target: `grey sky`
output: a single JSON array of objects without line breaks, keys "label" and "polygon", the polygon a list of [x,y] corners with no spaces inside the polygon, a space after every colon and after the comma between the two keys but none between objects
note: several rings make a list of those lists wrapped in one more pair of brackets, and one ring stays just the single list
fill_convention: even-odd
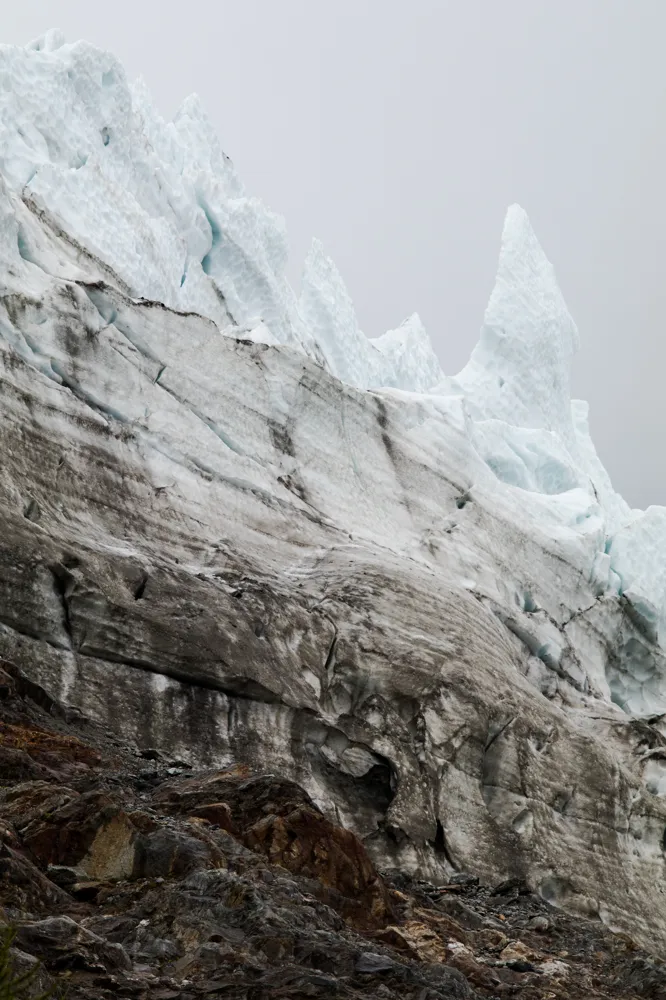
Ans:
[{"label": "grey sky", "polygon": [[582,344],[575,371],[575,393],[590,401],[593,437],[616,486],[632,504],[666,503],[666,464],[660,458],[666,420],[665,366],[666,264],[666,59],[666,3],[662,0],[200,0],[196,3],[138,0],[99,4],[85,0],[27,0],[3,10],[1,41],[24,43],[50,27],[62,28],[70,41],[82,37],[116,52],[131,76],[143,74],[162,112],[169,116],[188,93],[198,91],[248,189],[286,216],[292,251],[292,276],[296,278],[312,234],[320,237],[346,279],[364,331],[375,337],[416,309],[421,315],[448,374],[460,369],[475,342],[492,282],[505,206],[516,200],[526,207],[541,243],[556,267],[563,292],[580,329]]}]

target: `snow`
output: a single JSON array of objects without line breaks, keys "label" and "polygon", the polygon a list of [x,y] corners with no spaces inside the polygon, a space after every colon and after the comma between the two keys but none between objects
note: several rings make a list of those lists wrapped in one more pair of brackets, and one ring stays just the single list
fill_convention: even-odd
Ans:
[{"label": "snow", "polygon": [[[503,232],[496,280],[471,360],[457,376],[444,375],[418,314],[373,340],[361,331],[344,280],[318,240],[312,241],[298,296],[286,278],[287,239],[283,220],[246,192],[196,96],[186,99],[171,123],[162,120],[141,80],[131,85],[116,58],[81,41],[70,45],[55,31],[25,48],[0,45],[0,282],[5,299],[0,319],[0,343],[104,417],[131,425],[142,437],[152,464],[175,463],[192,475],[206,474],[291,503],[307,504],[354,536],[433,565],[490,605],[529,655],[526,672],[551,688],[553,672],[582,696],[611,699],[627,710],[650,711],[666,705],[662,648],[666,643],[666,509],[632,512],[614,490],[590,439],[586,404],[571,400],[570,376],[579,336],[552,269],[521,207],[509,207]],[[264,370],[261,382],[238,362],[252,405],[242,417],[232,407],[222,337],[251,343]],[[71,347],[39,303],[50,303],[104,345],[105,371],[82,352],[72,370]],[[579,619],[605,600],[617,609],[587,626]],[[327,409],[301,397],[304,379],[328,402]],[[34,302],[17,317],[6,302],[18,294]],[[288,427],[291,444],[276,455],[277,425]],[[629,605],[638,636],[618,623]],[[612,664],[603,653],[604,642],[618,645]],[[409,456],[399,468],[395,449]]]}]

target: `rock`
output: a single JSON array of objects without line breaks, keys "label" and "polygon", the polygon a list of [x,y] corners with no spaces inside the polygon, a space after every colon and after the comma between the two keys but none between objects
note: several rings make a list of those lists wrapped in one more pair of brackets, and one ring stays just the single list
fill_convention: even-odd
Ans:
[{"label": "rock", "polygon": [[493,888],[492,893],[497,896],[502,896],[514,894],[529,894],[531,891],[524,879],[515,877],[504,880]]},{"label": "rock", "polygon": [[92,933],[110,942],[122,944],[126,949],[130,949],[136,939],[136,931],[141,922],[139,917],[125,914],[106,914],[94,913],[93,915],[84,917],[79,921],[81,925]]},{"label": "rock", "polygon": [[365,952],[358,956],[355,963],[355,971],[364,974],[374,975],[393,970],[397,964],[393,960],[386,956],[369,952]]},{"label": "rock", "polygon": [[78,793],[70,788],[43,780],[24,783],[4,790],[0,789],[0,815],[5,821],[12,822],[21,835],[34,823],[38,827],[41,820],[78,797]]},{"label": "rock", "polygon": [[148,834],[142,834],[137,837],[134,844],[134,860],[131,874],[135,878],[182,877],[200,869],[220,867],[225,864],[223,855],[210,844],[204,843],[201,839],[178,830],[163,828]]},{"label": "rock", "polygon": [[506,966],[516,972],[524,973],[537,971],[535,965],[531,962],[524,959],[513,959],[506,961]]},{"label": "rock", "polygon": [[152,769],[147,769],[139,772],[138,777],[142,782],[149,783],[157,783],[160,779],[160,774],[158,770]]},{"label": "rock", "polygon": [[[177,963],[176,968],[179,975],[185,974],[189,977],[202,975],[206,976],[217,971],[221,968],[236,964],[237,951],[230,943],[223,942],[207,942],[203,944],[184,960]],[[271,958],[280,958],[279,949],[267,951],[264,947],[264,954],[268,953]]]},{"label": "rock", "polygon": [[[437,910],[441,911],[456,919],[463,925],[479,930],[487,926],[488,917],[483,917],[477,913],[468,905],[457,897],[439,896],[436,903]],[[493,925],[498,924],[494,920]]]},{"label": "rock", "polygon": [[292,811],[300,805],[312,806],[312,801],[303,788],[293,781],[270,775],[253,776],[247,766],[219,771],[213,771],[204,775],[180,777],[176,780],[164,782],[155,791],[152,797],[153,803],[168,812],[180,814],[198,814],[199,808],[226,803],[241,830],[246,829],[259,819],[268,814],[280,815]]},{"label": "rock", "polygon": [[230,807],[225,801],[218,803],[212,803],[195,807],[192,813],[194,817],[205,819],[210,823],[219,827],[232,834],[235,832],[235,828]]},{"label": "rock", "polygon": [[[29,981],[24,983],[24,987],[20,992],[21,1000],[42,999],[46,996],[57,996],[54,981],[40,961],[32,955],[22,951],[18,948],[12,947],[9,952],[9,967],[10,975],[15,979],[22,977],[29,977]],[[13,1000],[8,992],[6,1000]],[[0,988],[5,986],[4,981],[0,981]]]},{"label": "rock", "polygon": [[16,693],[16,685],[13,677],[0,666],[0,699],[5,700],[10,698]]},{"label": "rock", "polygon": [[49,864],[47,867],[47,874],[50,880],[62,888],[68,890],[85,876],[85,872],[80,868],[74,868],[62,865],[57,865]]},{"label": "rock", "polygon": [[391,908],[388,894],[365,849],[354,834],[334,825],[313,808],[299,807],[283,816],[270,815],[260,820],[244,832],[243,839],[249,848],[263,852],[272,863],[279,863],[292,872],[317,878],[325,886],[333,889],[354,903],[348,909],[350,916],[353,909],[355,923],[371,926],[383,925],[389,919]]},{"label": "rock", "polygon": [[96,900],[104,884],[93,880],[84,880],[73,884],[69,891],[72,896],[76,899],[85,902],[90,902]]},{"label": "rock", "polygon": [[525,961],[529,961],[539,956],[523,942],[519,940],[515,940],[510,942],[501,952],[499,956],[500,960],[507,963],[512,963]]},{"label": "rock", "polygon": [[0,906],[15,918],[28,913],[40,913],[57,911],[66,907],[71,901],[66,892],[51,881],[23,854],[5,843],[0,843]]},{"label": "rock", "polygon": [[249,778],[246,772],[230,771],[199,778],[187,778],[160,786],[153,795],[154,803],[174,813],[184,813],[219,822],[220,827],[228,829],[251,850],[262,853],[274,864],[280,864],[291,872],[316,878],[326,887],[336,891],[342,899],[346,915],[360,924],[377,927],[386,923],[390,916],[391,906],[387,892],[365,848],[354,834],[333,824],[318,811],[303,789],[293,782],[271,776]]},{"label": "rock", "polygon": [[137,927],[129,949],[134,961],[147,963],[150,968],[168,961],[172,961],[180,957],[182,950],[173,940],[157,935],[148,925],[141,921]]},{"label": "rock", "polygon": [[3,746],[0,746],[0,773],[5,784],[24,783],[30,781],[47,779],[54,776],[48,769],[33,759],[26,751]]},{"label": "rock", "polygon": [[155,815],[143,810],[133,810],[128,813],[128,818],[133,826],[140,832],[146,834],[151,833],[159,828],[159,823]]},{"label": "rock", "polygon": [[470,948],[459,942],[453,941],[448,943],[447,954],[448,964],[459,971],[472,986],[477,986],[494,992],[501,981],[494,971],[489,969],[483,964],[478,962]]},{"label": "rock", "polygon": [[571,970],[569,966],[560,960],[552,959],[545,962],[539,963],[536,967],[540,973],[546,976],[557,978],[566,978],[570,976]]},{"label": "rock", "polygon": [[120,806],[104,792],[95,790],[81,794],[67,787],[50,786],[44,782],[35,782],[20,786],[0,795],[0,815],[14,822],[25,846],[42,865],[77,867],[89,876],[99,879],[127,877],[132,872],[134,857],[133,842],[137,832]]},{"label": "rock", "polygon": [[639,996],[645,996],[659,1000],[666,995],[666,964],[644,956],[635,956],[623,976],[626,984],[627,991],[632,990]]},{"label": "rock", "polygon": [[474,886],[479,885],[479,877],[466,873],[456,873],[448,877],[448,885],[455,886]]},{"label": "rock", "polygon": [[411,920],[399,927],[395,926],[390,927],[376,935],[381,941],[392,945],[407,953],[411,957],[430,963],[447,962],[447,956],[446,939],[441,937],[441,929],[424,922]]},{"label": "rock", "polygon": [[498,954],[508,945],[508,940],[507,935],[498,930],[492,929],[484,929],[475,932],[472,936],[475,950],[480,951],[487,951]]},{"label": "rock", "polygon": [[[452,940],[460,942],[467,946],[470,944],[471,938],[470,934],[460,923],[448,916],[435,912],[422,909],[423,908],[412,907],[411,911],[414,917],[426,922],[430,928],[436,930],[442,939],[450,943]],[[408,922],[405,926],[410,926]]]},{"label": "rock", "polygon": [[[513,890],[502,896],[468,878],[444,894],[429,880],[414,881],[405,871],[386,871],[381,881],[392,911],[379,926],[359,918],[369,894],[363,866],[337,826],[322,816],[305,790],[280,777],[214,770],[189,772],[186,779],[165,782],[149,797],[137,794],[133,753],[113,747],[98,775],[81,774],[76,787],[59,784],[56,759],[52,778],[1,791],[0,903],[6,916],[27,928],[20,949],[34,961],[41,955],[58,980],[65,973],[73,1000],[108,1000],[120,996],[145,1000],[162,992],[191,997],[224,995],[271,1000],[280,994],[288,1000],[352,993],[361,1000],[433,1000],[512,995],[528,988],[535,1000],[544,1000],[558,990],[577,1000],[597,1000],[634,995],[659,997],[666,981],[661,964],[639,953],[631,938],[611,935],[602,923],[558,913],[556,934],[540,938],[540,950],[485,924],[530,929],[537,916],[552,921],[545,902]],[[67,833],[83,799],[103,811],[98,794],[106,795],[131,823],[133,860],[143,859],[128,878],[106,882],[86,877],[81,866],[49,865],[47,877],[28,857],[21,839],[50,825]],[[292,872],[270,857],[287,855],[290,844],[298,861]],[[209,814],[233,821],[235,837],[205,816]],[[15,698],[10,707],[14,717],[34,710]],[[345,868],[326,855],[344,847]],[[258,830],[262,838],[252,851],[243,841]],[[106,741],[92,723],[85,723],[90,737]]]},{"label": "rock", "polygon": [[[97,766],[100,760],[100,754],[75,737],[60,733],[49,732],[40,726],[0,722],[0,762],[3,775],[8,783],[21,783],[40,779],[52,781],[57,774],[56,782],[65,780]],[[21,683],[12,678],[14,686],[11,690],[25,689],[53,708],[55,703],[42,689],[23,678],[17,668],[11,667]]]},{"label": "rock", "polygon": [[546,917],[542,915],[537,915],[529,920],[527,924],[528,929],[541,933],[547,932],[551,927],[551,921]]},{"label": "rock", "polygon": [[48,968],[69,969],[97,969],[102,967],[108,971],[131,969],[131,961],[121,945],[108,942],[89,931],[67,916],[60,916],[23,924],[18,927],[16,940],[20,947],[43,959]]},{"label": "rock", "polygon": [[90,877],[101,879],[126,877],[132,873],[134,858],[133,843],[137,832],[120,805],[104,792],[92,791],[80,795],[67,789],[61,793],[62,802],[47,802],[45,811],[21,826],[21,836],[24,844],[42,864],[78,866]]}]

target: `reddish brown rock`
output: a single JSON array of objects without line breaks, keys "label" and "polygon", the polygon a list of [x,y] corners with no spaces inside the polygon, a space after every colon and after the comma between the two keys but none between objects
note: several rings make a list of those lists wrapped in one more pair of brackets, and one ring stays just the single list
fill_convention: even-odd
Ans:
[{"label": "reddish brown rock", "polygon": [[250,849],[264,853],[272,863],[281,865],[293,873],[316,878],[325,886],[335,890],[357,905],[351,913],[355,924],[371,927],[385,924],[391,912],[387,892],[381,879],[360,840],[351,832],[333,824],[314,808],[302,806],[283,816],[268,815],[244,832],[243,840]]},{"label": "reddish brown rock", "polygon": [[42,768],[47,769],[50,778],[54,773],[60,776],[60,781],[65,777],[99,765],[102,757],[98,752],[75,737],[53,732],[49,732],[41,728],[11,724],[0,720],[0,751],[18,751],[27,756],[35,764],[35,777]]},{"label": "reddish brown rock", "polygon": [[129,877],[134,865],[134,842],[137,831],[121,807],[104,792],[91,791],[81,795],[68,787],[49,785],[45,782],[32,782],[8,790],[0,796],[0,817],[13,823],[20,836],[22,844],[41,865],[79,866],[90,877],[100,879]]},{"label": "reddish brown rock", "polygon": [[141,810],[138,810],[128,813],[128,818],[136,829],[142,833],[146,834],[151,833],[159,827],[159,824],[155,817]]},{"label": "reddish brown rock", "polygon": [[0,792],[0,819],[12,824],[21,835],[30,828],[31,824],[38,824],[77,797],[78,793],[72,789],[61,785],[44,781],[34,781],[20,784]]},{"label": "reddish brown rock", "polygon": [[382,927],[389,920],[392,912],[387,891],[361,841],[351,832],[333,824],[319,811],[305,791],[295,783],[269,775],[248,777],[246,773],[233,770],[168,782],[156,789],[153,797],[156,804],[173,813],[184,813],[209,820],[231,832],[249,848],[294,873],[317,879],[325,888],[334,891],[326,900],[359,926]]},{"label": "reddish brown rock", "polygon": [[206,820],[211,824],[217,826],[233,835],[236,831],[231,812],[230,806],[225,802],[220,802],[199,806],[194,809],[192,813],[192,817]]}]

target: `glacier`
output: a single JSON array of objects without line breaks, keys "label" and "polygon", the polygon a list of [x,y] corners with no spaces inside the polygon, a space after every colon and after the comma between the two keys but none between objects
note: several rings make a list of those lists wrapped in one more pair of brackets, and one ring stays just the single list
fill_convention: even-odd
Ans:
[{"label": "glacier", "polygon": [[380,861],[430,873],[467,865],[490,875],[518,872],[555,902],[635,932],[649,944],[666,950],[666,917],[660,916],[666,833],[666,508],[632,511],[614,490],[589,435],[587,405],[571,399],[570,374],[579,336],[547,259],[521,207],[509,207],[503,229],[496,280],[470,362],[455,376],[444,375],[418,314],[374,340],[362,333],[343,279],[319,242],[313,240],[297,295],[286,278],[287,242],[283,221],[245,190],[196,97],[188,98],[170,123],[161,119],[142,81],[131,85],[113,55],[51,32],[25,48],[0,45],[0,401],[3,424],[0,477],[0,653],[74,709],[106,721],[129,739],[224,765],[234,759],[271,766],[297,778],[323,808],[357,831]]}]

